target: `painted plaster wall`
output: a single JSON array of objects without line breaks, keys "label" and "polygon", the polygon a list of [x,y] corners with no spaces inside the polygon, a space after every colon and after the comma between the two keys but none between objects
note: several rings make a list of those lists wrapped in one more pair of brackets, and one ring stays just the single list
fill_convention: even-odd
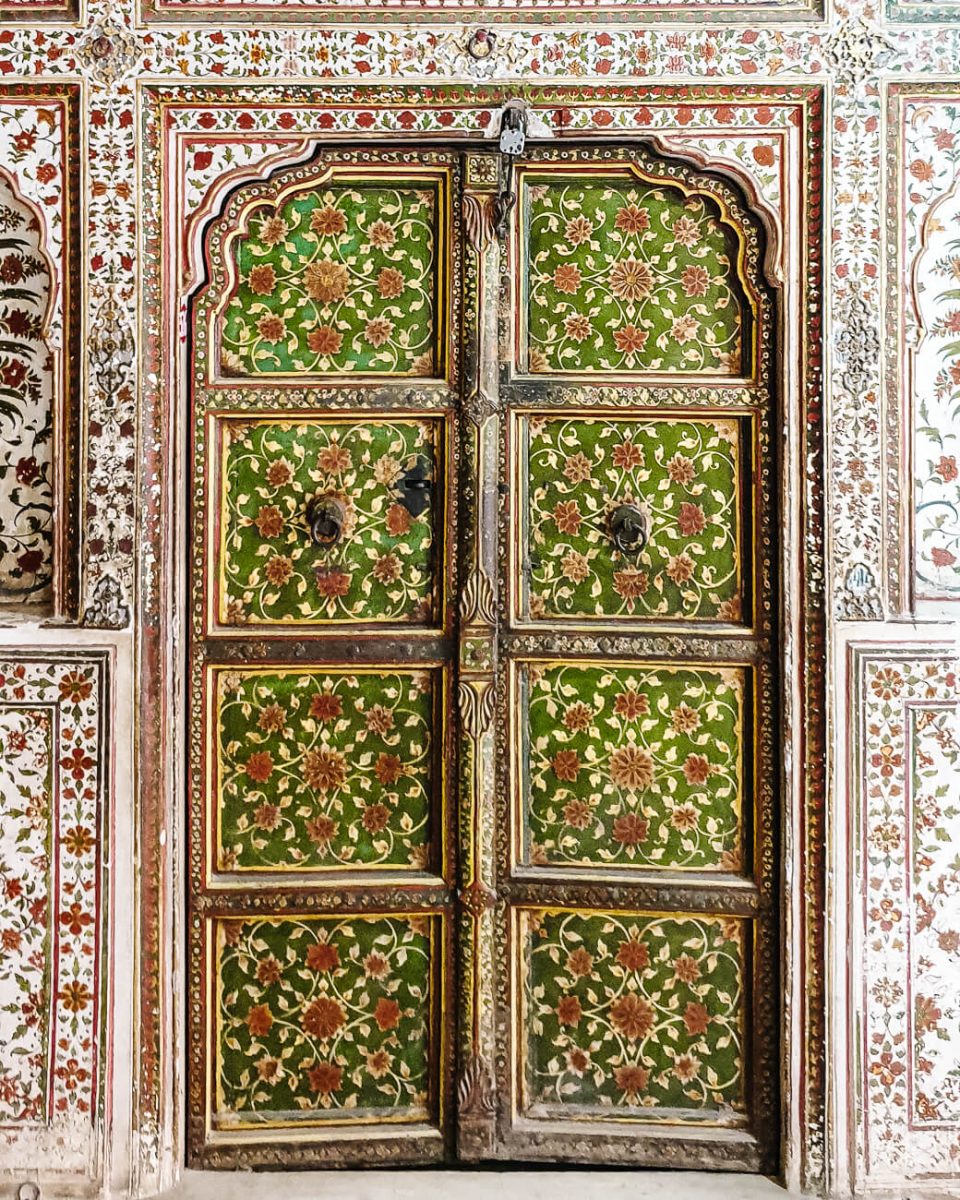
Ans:
[{"label": "painted plaster wall", "polygon": [[[154,432],[138,420],[153,380],[145,362],[151,221],[149,178],[151,94],[181,101],[184,210],[201,211],[226,171],[263,161],[286,138],[392,123],[399,131],[429,130],[433,105],[346,105],[342,116],[272,117],[249,87],[359,85],[512,82],[519,84],[813,85],[824,89],[825,384],[830,753],[828,801],[822,828],[828,851],[828,1103],[825,1131],[815,1114],[796,1113],[791,1143],[818,1147],[805,1182],[835,1191],[960,1186],[959,868],[960,800],[957,603],[960,598],[960,317],[960,203],[960,87],[960,6],[908,3],[816,13],[775,4],[649,5],[639,12],[548,9],[548,21],[517,7],[487,8],[482,21],[497,34],[492,56],[478,62],[465,49],[479,16],[448,8],[412,23],[347,12],[264,2],[213,20],[178,0],[147,12],[92,2],[81,13],[18,3],[0,23],[0,163],[41,213],[61,295],[76,274],[83,300],[73,318],[83,350],[69,366],[81,387],[79,525],[83,532],[67,549],[78,565],[81,623],[10,623],[0,631],[0,752],[4,756],[0,986],[1,1076],[14,1081],[0,1099],[0,1167],[11,1184],[36,1174],[81,1188],[153,1191],[176,1175],[180,1093],[176,1020],[170,1003],[181,966],[167,880],[179,837],[175,813],[160,814],[161,844],[138,844],[140,783],[163,764],[132,763],[145,632],[164,628],[156,605],[165,565],[150,558],[150,504],[170,482],[145,471]],[[751,172],[761,196],[778,203],[776,110],[758,103],[749,119],[712,116],[699,140]],[[602,95],[575,118],[585,129],[638,131],[662,118],[604,104]],[[82,242],[69,262],[59,250],[66,172],[78,176]],[[234,89],[237,102],[208,115],[194,102],[199,84]],[[164,998],[139,968],[151,955],[174,985]],[[709,121],[680,102],[668,120],[675,133]],[[78,160],[51,137],[59,122],[74,121]],[[43,1019],[15,1010],[43,992]],[[238,137],[202,140],[218,120]],[[556,125],[567,121],[560,100],[543,107]],[[819,236],[786,218],[790,237]]]}]

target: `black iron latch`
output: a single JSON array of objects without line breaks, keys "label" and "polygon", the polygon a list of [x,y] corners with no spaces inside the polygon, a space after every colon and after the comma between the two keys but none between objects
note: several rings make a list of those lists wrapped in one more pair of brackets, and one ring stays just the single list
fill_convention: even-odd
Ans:
[{"label": "black iron latch", "polygon": [[402,475],[396,484],[398,501],[413,518],[420,516],[430,504],[432,481],[429,476],[427,464],[419,457]]}]

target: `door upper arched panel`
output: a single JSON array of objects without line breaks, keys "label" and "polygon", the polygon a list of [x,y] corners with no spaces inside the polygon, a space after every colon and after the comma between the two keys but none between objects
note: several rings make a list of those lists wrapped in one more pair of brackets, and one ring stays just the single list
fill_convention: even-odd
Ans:
[{"label": "door upper arched panel", "polygon": [[511,327],[504,330],[508,374],[504,382],[523,381],[531,393],[551,384],[626,386],[634,403],[637,385],[749,389],[761,384],[769,366],[770,313],[768,299],[756,282],[762,275],[764,232],[757,218],[746,210],[736,190],[722,178],[635,146],[597,150],[567,147],[544,150],[518,167],[516,177],[517,208],[511,248]]},{"label": "door upper arched panel", "polygon": [[460,283],[453,198],[457,191],[458,157],[450,153],[361,152],[326,150],[309,162],[237,189],[207,235],[208,282],[196,305],[195,336],[204,347],[202,385],[241,387],[338,385],[353,388],[386,388],[413,383],[446,390],[456,384],[457,356],[451,316]]}]

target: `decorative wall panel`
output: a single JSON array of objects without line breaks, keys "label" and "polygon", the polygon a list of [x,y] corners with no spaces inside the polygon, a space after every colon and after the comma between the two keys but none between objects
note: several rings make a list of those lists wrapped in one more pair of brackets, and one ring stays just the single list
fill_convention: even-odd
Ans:
[{"label": "decorative wall panel", "polygon": [[[870,620],[876,636],[900,645],[904,627],[881,620],[916,603],[925,615],[943,619],[954,597],[952,422],[951,340],[953,146],[956,62],[960,61],[960,11],[951,0],[902,0],[822,6],[780,2],[500,3],[496,5],[267,0],[242,5],[178,0],[90,0],[83,11],[48,0],[8,0],[0,18],[0,162],[14,165],[20,194],[41,212],[54,276],[61,278],[57,225],[82,222],[63,182],[83,191],[82,233],[67,256],[83,284],[87,345],[64,354],[84,375],[83,520],[58,531],[82,563],[82,605],[88,623],[124,628],[137,613],[140,695],[128,701],[141,732],[138,962],[113,978],[122,1002],[132,974],[139,989],[135,1172],[144,1192],[171,1170],[177,1104],[171,1065],[180,1053],[169,965],[183,934],[171,905],[182,893],[167,840],[179,803],[169,790],[172,697],[179,667],[170,646],[177,553],[162,537],[183,512],[174,450],[183,440],[176,376],[190,280],[202,274],[198,233],[234,185],[262,174],[268,157],[306,158],[313,139],[482,137],[506,94],[526,94],[541,132],[618,139],[652,133],[734,170],[780,220],[777,257],[787,284],[783,312],[806,312],[811,355],[796,347],[789,361],[805,365],[809,428],[829,427],[828,458],[800,453],[793,479],[814,511],[822,481],[829,480],[829,563],[812,551],[806,581],[815,596],[826,592],[837,621]],[[957,924],[932,880],[947,872],[930,841],[915,839],[921,849],[912,895],[939,913],[924,931],[890,928],[891,910],[908,911],[893,894],[857,913],[871,954],[882,953],[896,986],[913,988],[892,1021],[867,1107],[869,1174],[852,1146],[857,1186],[915,1187],[924,1171],[955,1174],[955,1016],[944,994],[942,934]],[[846,1185],[844,1130],[823,1123],[825,1031],[819,1006],[823,953],[818,846],[843,843],[849,813],[825,776],[844,751],[845,726],[888,731],[867,688],[849,722],[836,691],[820,705],[837,741],[806,748],[810,809],[783,814],[798,857],[788,927],[789,1028],[802,1065],[790,1073],[788,1128],[800,1128],[801,1150],[788,1143],[787,1175],[794,1185],[801,1153],[805,1182]],[[871,771],[893,770],[900,792],[890,791],[888,819],[906,828],[906,762],[912,755],[935,783],[950,767],[947,712],[920,726],[924,713]],[[902,332],[919,372],[914,385],[899,353],[882,386],[881,347],[896,344]],[[876,1033],[885,1002],[857,994],[857,1011]],[[61,162],[79,143],[66,127],[84,130],[84,162],[64,174]],[[81,320],[52,319],[49,337],[79,338]],[[880,288],[889,281],[888,338],[882,340]],[[820,88],[825,82],[827,155],[820,149]],[[852,1105],[840,1077],[835,1085],[843,1121]],[[829,371],[822,389],[816,351],[823,338]],[[817,697],[820,656],[814,653],[807,685]],[[949,829],[948,797],[939,797],[939,825]],[[885,189],[881,138],[892,137]],[[816,280],[821,247],[827,268],[825,293]],[[141,504],[143,536],[135,550],[136,502]],[[799,696],[789,693],[781,717],[787,723]],[[919,695],[919,675],[896,666]],[[823,647],[817,628],[806,629],[809,645]],[[912,1062],[911,1093],[900,1082]],[[487,37],[470,41],[482,19]],[[889,1075],[891,1103],[880,1104]]]},{"label": "decorative wall panel", "polygon": [[0,265],[0,328],[5,336],[0,367],[0,408],[6,433],[0,453],[2,531],[0,535],[0,601],[44,605],[51,599],[53,572],[53,419],[55,379],[53,357],[44,337],[48,311],[53,300],[54,279],[42,245],[42,232],[37,214],[17,196],[15,181],[0,174],[0,247],[4,252]]},{"label": "decorative wall panel", "polygon": [[862,890],[863,941],[860,950],[862,981],[853,1002],[862,1016],[860,1093],[863,1115],[857,1129],[858,1178],[876,1188],[902,1180],[931,1183],[956,1176],[960,1121],[960,1019],[956,983],[960,942],[960,875],[955,847],[960,834],[960,664],[948,646],[941,655],[920,645],[897,650],[854,646],[850,658],[857,729],[854,785],[862,839],[857,847],[857,881]]},{"label": "decorative wall panel", "polygon": [[106,876],[109,848],[107,792],[109,741],[108,656],[104,653],[63,651],[54,656],[6,653],[0,663],[0,883],[0,1118],[5,1128],[5,1165],[26,1173],[34,1170],[52,1153],[57,1172],[88,1174],[97,1162],[97,1127],[103,1116]]},{"label": "decorative wall panel", "polygon": [[36,610],[70,613],[76,601],[76,506],[77,404],[79,319],[75,255],[78,235],[77,122],[77,89],[0,85],[0,519],[0,604],[36,606]]},{"label": "decorative wall panel", "polygon": [[[519,21],[542,23],[601,18],[614,24],[643,17],[671,21],[688,21],[703,16],[706,9],[712,20],[742,19],[746,14],[759,18],[767,14],[795,18],[813,17],[820,10],[812,0],[693,0],[644,0],[628,4],[626,0],[493,0],[493,4],[472,0],[326,0],[319,6],[309,6],[302,0],[254,0],[253,6],[230,0],[215,4],[210,0],[144,0],[144,15],[169,19],[195,20],[198,14],[238,20],[255,8],[264,18],[331,23],[424,19],[439,22],[489,20],[509,23]],[[482,39],[478,57],[491,53]]]},{"label": "decorative wall panel", "polygon": [[904,499],[908,504],[910,561],[901,564],[906,602],[960,600],[960,309],[957,284],[960,279],[960,91],[944,86],[937,88],[893,87],[888,101],[891,123],[889,152],[890,190],[889,226],[896,248],[896,269],[891,276],[888,319],[898,352],[889,362],[888,383],[900,403],[893,412],[902,417],[902,426],[890,430],[909,450],[902,464]]}]

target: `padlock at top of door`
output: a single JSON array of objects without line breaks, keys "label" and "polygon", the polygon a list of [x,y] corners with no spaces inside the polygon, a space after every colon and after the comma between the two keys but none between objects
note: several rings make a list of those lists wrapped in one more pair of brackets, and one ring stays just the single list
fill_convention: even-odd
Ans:
[{"label": "padlock at top of door", "polygon": [[499,149],[501,153],[514,157],[518,156],[524,152],[526,133],[526,110],[523,101],[507,101],[502,113],[499,137]]}]

